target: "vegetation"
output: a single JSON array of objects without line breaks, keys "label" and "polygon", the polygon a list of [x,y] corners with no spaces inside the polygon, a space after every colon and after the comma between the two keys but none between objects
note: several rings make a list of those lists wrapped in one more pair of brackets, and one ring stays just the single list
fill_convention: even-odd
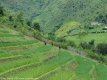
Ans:
[{"label": "vegetation", "polygon": [[34,24],[33,22],[33,28],[39,31],[41,31],[39,23],[35,22]]},{"label": "vegetation", "polygon": [[89,24],[94,21],[101,21],[101,18],[100,20],[96,20],[96,18],[100,16],[101,14],[101,16],[105,16],[106,14],[107,9],[106,8],[107,6],[106,5],[107,1],[105,0],[96,0],[98,1],[94,0],[93,1],[87,0],[61,0],[63,1],[59,0],[39,0],[41,1],[35,0],[20,0],[22,1],[16,0],[7,0],[3,1],[5,0],[0,0],[1,3],[5,6],[11,9],[16,12],[21,11],[25,14],[25,18],[29,19],[29,21],[33,21],[32,22],[36,20],[40,22],[40,25],[43,31],[44,30],[45,32],[49,32],[54,31],[52,30],[56,28],[55,27],[60,25],[61,23],[61,25],[66,24],[72,21],[75,21],[81,23],[81,25],[84,25]]},{"label": "vegetation", "polygon": [[56,33],[56,36],[59,37],[64,37],[68,35],[70,34],[68,33],[70,33],[74,30],[82,28],[81,27],[80,23],[75,22],[72,22],[68,23],[64,25],[59,29],[58,30]]},{"label": "vegetation", "polygon": [[107,35],[107,26],[106,28],[107,23],[106,4],[106,0],[91,1],[89,0],[54,0],[22,0],[20,1],[16,0],[10,1],[12,0],[4,1],[6,0],[1,0],[0,3],[0,58],[0,79],[13,79],[22,78],[26,79],[47,80],[95,80],[106,80],[107,78],[107,43],[106,37]]},{"label": "vegetation", "polygon": [[[17,36],[13,38],[13,36],[5,36],[5,34],[10,34],[15,36],[16,34],[18,35],[22,35],[18,32],[10,29],[7,29],[5,26],[4,28],[0,28],[0,36],[2,32],[2,37],[0,37],[0,64],[0,79],[16,79],[18,78],[31,79],[31,78],[39,80],[59,80],[72,79],[79,80],[77,79],[87,80],[85,79],[89,80],[95,78],[106,80],[107,79],[106,74],[107,67],[102,64],[98,64],[98,62],[94,61],[91,59],[86,58],[73,54],[73,52],[70,52],[66,50],[60,49],[59,51],[59,48],[51,45],[45,45],[41,42],[37,40],[35,40],[29,37],[23,36]],[[93,44],[93,41],[91,41],[90,44]],[[64,43],[64,40],[57,40],[59,41],[63,41]],[[5,41],[5,43],[2,43],[1,41]],[[95,73],[99,75],[94,76],[92,76],[96,74]],[[103,69],[103,71],[100,70]],[[20,44],[21,42],[21,46]],[[17,42],[14,42],[15,41]]]},{"label": "vegetation", "polygon": [[106,55],[107,53],[107,44],[98,44],[96,48],[98,53],[100,53],[104,55]]}]

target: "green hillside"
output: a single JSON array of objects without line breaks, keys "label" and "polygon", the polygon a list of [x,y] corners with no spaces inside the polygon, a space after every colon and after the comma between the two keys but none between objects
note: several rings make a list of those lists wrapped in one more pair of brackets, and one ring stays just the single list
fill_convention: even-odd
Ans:
[{"label": "green hillside", "polygon": [[71,32],[74,30],[78,30],[77,29],[81,30],[81,24],[76,22],[71,22],[64,24],[60,29],[55,32],[57,33],[55,33],[57,37],[61,37],[66,36]]},{"label": "green hillside", "polygon": [[0,0],[0,80],[107,80],[107,0]]},{"label": "green hillside", "polygon": [[5,27],[0,26],[0,78],[1,80],[5,79],[9,79],[8,78],[13,80],[20,79],[26,79],[45,80],[107,80],[107,66],[106,66],[95,61],[94,60],[83,57],[80,56],[68,51],[62,49],[60,50],[56,47],[49,44],[47,45],[43,45],[45,44],[41,42],[32,38],[22,35],[21,33],[10,29]]},{"label": "green hillside", "polygon": [[41,24],[42,30],[49,32],[50,32],[57,26],[59,26],[66,23],[70,21],[75,21],[81,23],[82,25],[91,24],[89,23],[95,21],[95,18],[100,15],[106,15],[107,11],[107,0],[19,0],[21,1],[17,0],[0,0],[0,4],[1,2],[4,6],[9,8],[16,12],[16,11],[20,11],[24,13],[26,18],[28,18],[32,21],[37,21]]}]

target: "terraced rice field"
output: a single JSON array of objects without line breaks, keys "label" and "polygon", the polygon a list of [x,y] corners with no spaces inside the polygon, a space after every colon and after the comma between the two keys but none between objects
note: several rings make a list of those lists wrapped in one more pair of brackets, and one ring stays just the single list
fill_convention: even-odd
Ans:
[{"label": "terraced rice field", "polygon": [[6,29],[0,28],[0,80],[4,80],[2,79],[9,80],[48,80],[107,80],[107,66],[100,64],[93,60],[76,55],[71,52],[67,51],[62,49],[60,50],[56,47],[50,45],[46,45],[46,46],[41,42],[32,38],[31,38],[24,36],[17,32],[9,29]]}]

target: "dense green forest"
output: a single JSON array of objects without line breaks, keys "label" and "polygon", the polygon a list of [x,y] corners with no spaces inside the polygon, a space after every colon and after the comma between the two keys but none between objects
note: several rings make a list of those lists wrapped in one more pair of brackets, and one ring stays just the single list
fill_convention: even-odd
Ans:
[{"label": "dense green forest", "polygon": [[[94,21],[96,21],[96,18],[106,15],[107,11],[106,7],[107,9],[106,3],[107,5],[107,0],[19,0],[21,1],[17,0],[0,0],[1,3],[6,7],[7,7],[16,12],[20,12],[20,11],[26,15],[24,16],[32,22],[36,22],[35,21],[40,23],[41,26],[43,31],[49,32],[53,31],[57,29],[57,26],[60,26],[70,21],[75,21],[80,23],[84,26],[85,25],[87,25]],[[102,20],[97,20],[100,21]]]}]

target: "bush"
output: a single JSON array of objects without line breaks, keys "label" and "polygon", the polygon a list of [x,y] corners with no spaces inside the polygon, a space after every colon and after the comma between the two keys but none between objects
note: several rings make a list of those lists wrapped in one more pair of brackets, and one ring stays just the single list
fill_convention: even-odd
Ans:
[{"label": "bush", "polygon": [[80,44],[80,48],[81,47],[84,49],[89,49],[89,46],[87,42],[81,42]]},{"label": "bush", "polygon": [[4,13],[4,9],[1,5],[0,8],[0,17],[4,16],[5,14]]},{"label": "bush", "polygon": [[36,22],[34,23],[33,24],[33,28],[39,31],[41,31],[40,24]]},{"label": "bush", "polygon": [[89,29],[94,29],[94,27],[89,27]]},{"label": "bush", "polygon": [[40,32],[35,30],[33,32],[33,36],[37,39],[41,41],[42,41],[42,36]]},{"label": "bush", "polygon": [[65,42],[67,41],[63,38],[57,38],[56,41],[59,42]]},{"label": "bush", "polygon": [[9,21],[13,21],[13,16],[10,15],[9,17]]},{"label": "bush", "polygon": [[50,40],[55,40],[55,35],[52,33],[48,33],[48,37],[46,37]]},{"label": "bush", "polygon": [[89,42],[84,42],[80,43],[80,47],[82,47],[84,49],[90,49],[94,51],[95,49],[94,50],[95,46],[95,42],[96,41],[92,40]]},{"label": "bush", "polygon": [[29,21],[27,21],[26,24],[31,27],[31,24],[33,24]]},{"label": "bush", "polygon": [[65,43],[59,43],[59,46],[64,49],[67,49],[67,44]]},{"label": "bush", "polygon": [[67,41],[68,46],[75,47],[76,47],[76,46],[75,42],[71,41]]},{"label": "bush", "polygon": [[17,28],[17,25],[12,26],[15,28]]},{"label": "bush", "polygon": [[94,46],[95,44],[95,40],[91,40],[89,43],[89,45]]},{"label": "bush", "polygon": [[105,56],[100,55],[93,53],[95,54],[89,54],[89,57],[93,59],[97,60],[102,63],[106,63],[107,61],[104,57]]},{"label": "bush", "polygon": [[107,54],[107,44],[101,43],[97,45],[96,50],[97,52],[102,54],[105,55]]}]

